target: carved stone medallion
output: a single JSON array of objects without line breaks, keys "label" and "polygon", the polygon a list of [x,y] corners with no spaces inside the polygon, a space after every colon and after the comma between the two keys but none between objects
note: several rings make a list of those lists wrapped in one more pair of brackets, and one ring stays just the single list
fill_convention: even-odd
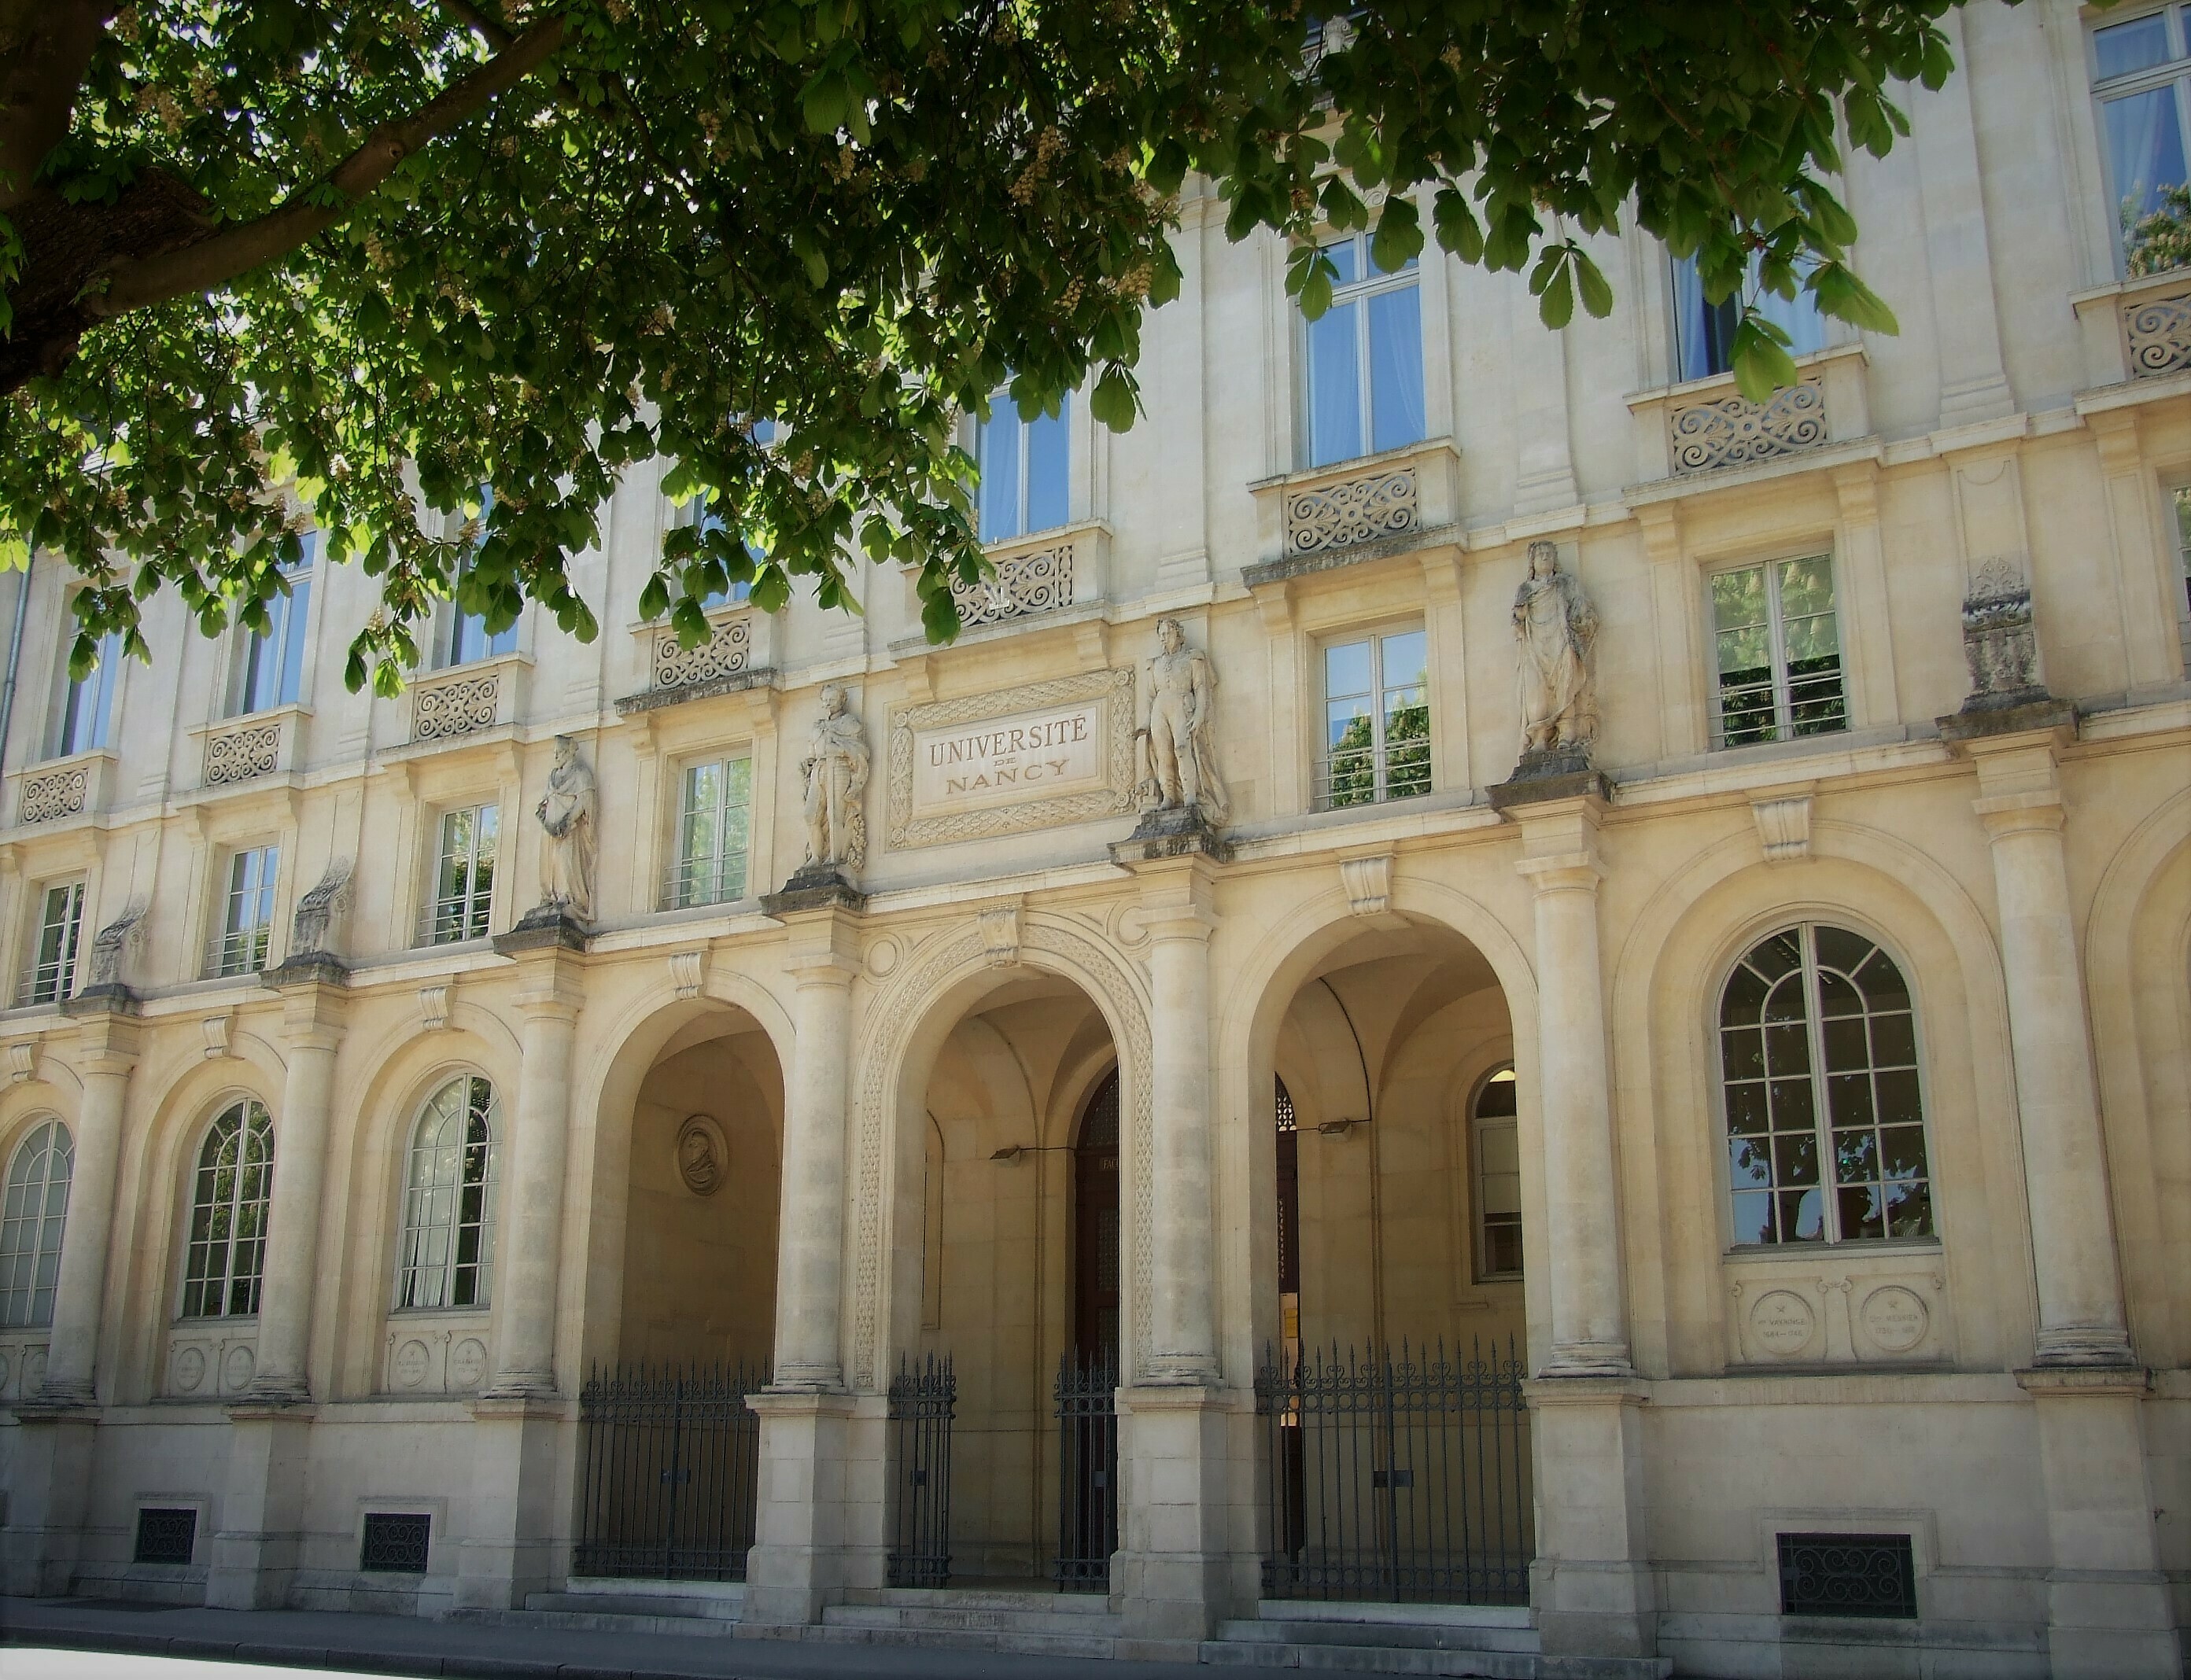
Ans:
[{"label": "carved stone medallion", "polygon": [[680,1128],[676,1143],[676,1162],[680,1178],[688,1190],[703,1198],[713,1195],[720,1186],[726,1174],[728,1161],[726,1140],[720,1125],[711,1115],[697,1114],[688,1116]]},{"label": "carved stone medallion", "polygon": [[1760,1296],[1750,1308],[1750,1323],[1756,1344],[1767,1352],[1782,1358],[1795,1357],[1809,1347],[1816,1331],[1816,1316],[1809,1303],[1790,1291],[1774,1288]]}]

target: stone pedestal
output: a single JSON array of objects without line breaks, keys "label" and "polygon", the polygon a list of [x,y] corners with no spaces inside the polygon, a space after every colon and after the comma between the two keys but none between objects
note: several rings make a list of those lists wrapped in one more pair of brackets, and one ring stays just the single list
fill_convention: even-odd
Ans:
[{"label": "stone pedestal", "polygon": [[211,1540],[205,1603],[210,1607],[240,1609],[282,1609],[298,1566],[302,1530],[311,1410],[294,1405],[246,1405],[229,1409],[227,1470],[219,1510],[221,1524]]},{"label": "stone pedestal", "polygon": [[760,1472],[755,1544],[749,1552],[743,1626],[756,1629],[794,1627],[818,1621],[823,1606],[849,1588],[884,1586],[888,1536],[886,1502],[886,1402],[880,1397],[771,1389],[748,1396],[748,1405],[760,1418]]},{"label": "stone pedestal", "polygon": [[1113,1558],[1112,1587],[1135,1649],[1118,1653],[1144,1660],[1196,1660],[1196,1644],[1213,1636],[1220,1622],[1253,1606],[1257,1561],[1251,1546],[1252,1513],[1242,1511],[1242,1490],[1253,1488],[1253,1400],[1234,1391],[1208,1387],[1144,1385],[1118,1391],[1119,1551]]},{"label": "stone pedestal", "polygon": [[530,1593],[548,1590],[567,1565],[569,1497],[557,1494],[557,1466],[575,1448],[576,1410],[569,1404],[531,1398],[495,1399],[483,1396],[470,1405],[471,1484],[456,1526],[461,1536],[453,1607],[478,1609],[522,1609]]},{"label": "stone pedestal", "polygon": [[1569,1376],[1539,1378],[1524,1384],[1530,1412],[1539,1521],[1531,1585],[1543,1653],[1547,1656],[1651,1657],[1656,1655],[1658,1615],[1653,1577],[1648,1560],[1641,1413],[1649,1397],[1647,1388],[1632,1379]]},{"label": "stone pedestal", "polygon": [[2179,1675],[2184,1660],[2170,1585],[2161,1568],[2139,1410],[2149,1382],[2144,1371],[2035,1369],[2017,1373],[2036,1414],[2052,1560],[2048,1586],[2050,1660],[2055,1680],[2131,1680],[2132,1677]]},{"label": "stone pedestal", "polygon": [[98,1415],[92,1408],[23,1405],[15,1409],[17,1423],[6,1496],[5,1521],[0,1524],[0,1597],[44,1597],[65,1595],[71,1590],[88,1504]]}]

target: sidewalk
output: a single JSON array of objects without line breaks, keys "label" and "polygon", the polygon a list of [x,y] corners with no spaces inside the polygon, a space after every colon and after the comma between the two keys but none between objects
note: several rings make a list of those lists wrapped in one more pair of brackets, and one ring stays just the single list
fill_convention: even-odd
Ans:
[{"label": "sidewalk", "polygon": [[1194,1665],[1054,1658],[858,1644],[500,1626],[329,1612],[214,1610],[106,1600],[0,1598],[0,1646],[39,1646],[357,1671],[396,1676],[480,1677],[480,1680],[834,1680],[834,1677],[889,1677],[908,1680],[1184,1680],[1206,1673]]}]

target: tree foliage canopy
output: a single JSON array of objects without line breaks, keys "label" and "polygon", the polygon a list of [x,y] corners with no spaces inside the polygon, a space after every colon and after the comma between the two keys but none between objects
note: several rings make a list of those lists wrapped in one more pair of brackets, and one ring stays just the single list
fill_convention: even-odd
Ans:
[{"label": "tree foliage canopy", "polygon": [[[1940,85],[1951,70],[1941,0],[1374,0],[1329,22],[1281,0],[0,0],[0,552],[56,551],[80,573],[78,662],[110,628],[137,647],[138,604],[172,586],[207,629],[262,619],[306,523],[378,579],[384,604],[352,644],[349,679],[393,688],[438,597],[505,625],[529,596],[582,638],[596,621],[565,574],[627,466],[664,455],[672,496],[704,495],[723,519],[673,532],[641,609],[702,636],[701,599],[738,579],[769,609],[811,576],[825,605],[854,604],[857,555],[919,566],[929,633],[956,631],[948,582],[982,565],[953,418],[1004,386],[1025,415],[1078,391],[1108,426],[1133,424],[1142,318],[1181,285],[1169,241],[1184,183],[1220,195],[1232,238],[1271,227],[1296,241],[1286,284],[1313,315],[1331,293],[1319,232],[1366,228],[1387,264],[1437,241],[1464,261],[1526,274],[1550,327],[1613,304],[1584,241],[1630,220],[1698,261],[1708,296],[1808,288],[1824,312],[1882,332],[1893,319],[1847,264],[1856,227],[1833,189],[1847,147],[1882,154],[1906,128],[1893,84]],[[1734,345],[1738,380],[1756,394],[1794,377],[1784,337],[1750,311]]]}]

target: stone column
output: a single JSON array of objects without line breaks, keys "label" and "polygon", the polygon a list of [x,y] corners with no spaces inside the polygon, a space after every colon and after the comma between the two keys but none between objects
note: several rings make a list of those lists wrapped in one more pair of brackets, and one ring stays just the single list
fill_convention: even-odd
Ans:
[{"label": "stone column", "polygon": [[1517,867],[1533,887],[1538,1024],[1537,1066],[1546,1227],[1532,1250],[1548,1262],[1551,1348],[1538,1378],[1528,1385],[1539,1517],[1532,1593],[1546,1655],[1655,1656],[1658,1612],[1646,1537],[1642,1413],[1649,1390],[1631,1374],[1619,1234],[1619,1203],[1597,914],[1602,864],[1596,839],[1605,786],[1594,772],[1531,788],[1518,777],[1494,797],[1522,831],[1523,855]]},{"label": "stone column", "polygon": [[500,936],[495,948],[520,960],[520,1070],[502,1203],[494,1282],[497,1329],[495,1375],[485,1397],[504,1399],[555,1394],[555,1360],[561,1233],[570,1124],[570,1088],[576,1019],[582,1000],[578,966],[570,954],[577,942],[568,923]]},{"label": "stone column", "polygon": [[333,1104],[336,1054],[342,1036],[344,996],[339,983],[316,971],[285,978],[278,969],[270,976],[282,989],[287,1069],[281,1107],[274,1120],[275,1149],[254,1374],[247,1398],[261,1405],[304,1401],[310,1393],[307,1367],[322,1221],[322,1206]]},{"label": "stone column", "polygon": [[47,1371],[38,1399],[47,1405],[88,1405],[94,1403],[95,1361],[113,1221],[127,1085],[137,1051],[138,1026],[133,1007],[100,999],[100,1006],[83,1013],[77,1031],[83,1097],[73,1133],[74,1161],[56,1286]]},{"label": "stone column", "polygon": [[1135,1380],[1145,1384],[1200,1385],[1216,1381],[1212,1178],[1209,939],[1214,927],[1206,867],[1192,863],[1145,876],[1144,905],[1152,940],[1149,959],[1152,985],[1152,1157],[1136,1167],[1149,1173],[1152,1190],[1151,1324],[1147,1327],[1148,1357]]},{"label": "stone column", "polygon": [[794,1626],[816,1621],[831,1596],[846,1586],[880,1586],[883,1406],[878,1396],[853,1397],[845,1385],[843,1307],[852,1021],[851,985],[858,971],[858,913],[865,900],[840,880],[771,894],[763,903],[790,931],[785,968],[795,976],[794,1060],[787,1081],[772,1386],[748,1401],[760,1420],[761,1479],[755,1544],[749,1555],[744,1620],[758,1626]]}]

